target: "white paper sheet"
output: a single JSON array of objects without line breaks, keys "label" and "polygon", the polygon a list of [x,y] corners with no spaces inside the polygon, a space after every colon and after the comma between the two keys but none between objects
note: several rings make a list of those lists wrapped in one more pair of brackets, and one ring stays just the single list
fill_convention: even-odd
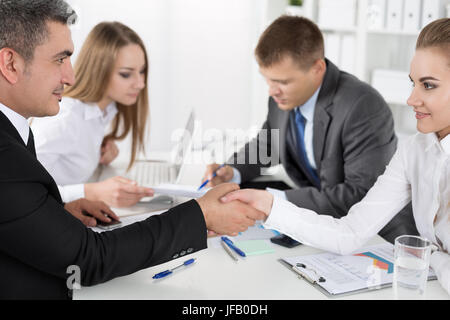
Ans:
[{"label": "white paper sheet", "polygon": [[198,186],[183,185],[171,184],[162,184],[155,187],[150,187],[154,190],[155,194],[175,196],[181,197],[192,198],[198,198],[204,195],[211,188],[204,188],[198,191]]}]

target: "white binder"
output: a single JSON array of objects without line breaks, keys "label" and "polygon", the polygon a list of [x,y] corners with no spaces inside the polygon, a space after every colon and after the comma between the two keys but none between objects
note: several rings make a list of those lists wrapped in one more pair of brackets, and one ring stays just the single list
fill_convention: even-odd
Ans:
[{"label": "white binder", "polygon": [[370,30],[381,30],[385,28],[386,16],[386,0],[369,0],[368,11],[368,17],[367,22],[369,31]]},{"label": "white binder", "polygon": [[443,17],[443,4],[441,0],[424,0],[423,3],[422,27],[422,28],[429,24],[429,23],[442,17]]},{"label": "white binder", "polygon": [[390,0],[388,1],[387,2],[387,24],[386,26],[387,30],[392,31],[400,31],[402,28],[403,9],[404,5],[404,0]]},{"label": "white binder", "polygon": [[417,31],[420,29],[421,7],[421,0],[407,0],[405,1],[404,12],[404,17],[403,30],[406,31]]}]

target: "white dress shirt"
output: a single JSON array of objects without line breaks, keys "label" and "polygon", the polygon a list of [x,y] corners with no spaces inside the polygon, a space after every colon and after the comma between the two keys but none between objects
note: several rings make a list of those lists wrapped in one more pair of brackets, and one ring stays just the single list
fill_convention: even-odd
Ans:
[{"label": "white dress shirt", "polygon": [[347,216],[338,219],[325,215],[320,215],[313,211],[300,208],[285,200],[275,197],[270,215],[265,223],[265,227],[277,230],[294,238],[301,242],[324,250],[342,254],[349,254],[362,246],[382,229],[402,208],[412,200],[413,213],[417,228],[421,236],[427,238],[440,249],[432,254],[430,264],[436,273],[441,284],[448,293],[450,293],[450,206],[449,202],[450,194],[450,135],[439,141],[435,134],[423,134],[419,133],[400,145],[384,174],[380,176],[375,184],[369,191],[363,200],[352,207]]},{"label": "white dress shirt", "polygon": [[89,104],[78,100],[64,97],[60,105],[61,109],[58,115],[53,117],[39,118],[34,119],[31,126],[33,131],[38,159],[49,172],[57,183],[64,202],[69,202],[84,197],[84,185],[92,175],[98,166],[101,155],[101,145],[111,122],[117,113],[116,104],[112,103],[103,111],[95,104]]},{"label": "white dress shirt", "polygon": [[[321,85],[309,100],[305,103],[297,108],[301,113],[306,120],[305,127],[304,137],[305,151],[309,162],[312,168],[316,171],[317,167],[314,157],[313,138],[314,118],[315,108],[320,90],[321,90]],[[240,184],[242,181],[240,172],[237,169],[233,168],[234,175],[230,182]],[[267,190],[273,194],[283,198],[287,199],[285,192],[279,190],[268,188]]]},{"label": "white dress shirt", "polygon": [[27,119],[22,116],[11,109],[0,103],[0,111],[6,116],[16,129],[24,142],[26,146],[27,145],[29,136],[29,127]]}]

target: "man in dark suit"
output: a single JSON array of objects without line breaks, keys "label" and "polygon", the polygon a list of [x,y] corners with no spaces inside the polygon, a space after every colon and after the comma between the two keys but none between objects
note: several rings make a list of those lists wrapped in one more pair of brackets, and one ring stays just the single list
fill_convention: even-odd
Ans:
[{"label": "man in dark suit", "polygon": [[[36,159],[33,137],[27,121],[28,117],[55,115],[59,110],[59,104],[65,85],[70,85],[75,81],[70,59],[73,48],[68,22],[75,16],[64,0],[0,0],[0,299],[70,299],[71,287],[70,278],[73,270],[79,270],[80,285],[93,285],[186,255],[206,248],[207,229],[217,233],[235,235],[263,217],[261,213],[240,202],[236,202],[230,206],[221,204],[218,199],[227,193],[238,188],[234,183],[213,189],[197,201],[193,200],[147,220],[109,232],[98,234],[85,227],[82,222],[66,211],[54,180]],[[65,208],[92,213],[101,210],[111,214],[108,208],[102,204],[81,200],[74,204],[67,204]]]},{"label": "man in dark suit", "polygon": [[[228,181],[248,184],[240,186],[259,187],[246,182],[261,175],[265,168],[281,163],[289,176],[296,185],[295,189],[282,191],[270,190],[298,206],[323,214],[339,217],[345,216],[352,205],[360,201],[382,173],[396,150],[397,142],[391,110],[377,91],[348,73],[340,71],[333,63],[324,57],[324,40],[319,28],[306,18],[282,16],[270,25],[262,35],[255,51],[260,70],[269,85],[269,109],[267,120],[258,136],[226,162],[231,165],[220,168],[209,185],[213,186]],[[393,242],[396,236],[404,234],[417,234],[410,204],[379,233],[387,240]],[[208,167],[205,178],[210,179],[219,165],[213,164]]]}]

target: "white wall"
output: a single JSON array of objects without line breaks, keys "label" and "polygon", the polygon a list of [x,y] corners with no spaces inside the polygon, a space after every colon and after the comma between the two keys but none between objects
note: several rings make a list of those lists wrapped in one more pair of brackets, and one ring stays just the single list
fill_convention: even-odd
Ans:
[{"label": "white wall", "polygon": [[149,89],[151,114],[150,135],[150,150],[170,150],[172,130],[184,126],[189,107],[195,108],[204,128],[239,128],[246,129],[252,125],[260,125],[266,114],[267,97],[262,79],[259,75],[253,55],[254,48],[265,24],[267,0],[132,0],[97,0],[93,1],[79,0],[68,0],[80,16],[78,24],[73,27],[72,34],[76,49],[73,59],[75,62],[78,51],[90,30],[101,21],[119,21],[131,27],[141,36],[147,47],[149,53],[150,65]]}]

